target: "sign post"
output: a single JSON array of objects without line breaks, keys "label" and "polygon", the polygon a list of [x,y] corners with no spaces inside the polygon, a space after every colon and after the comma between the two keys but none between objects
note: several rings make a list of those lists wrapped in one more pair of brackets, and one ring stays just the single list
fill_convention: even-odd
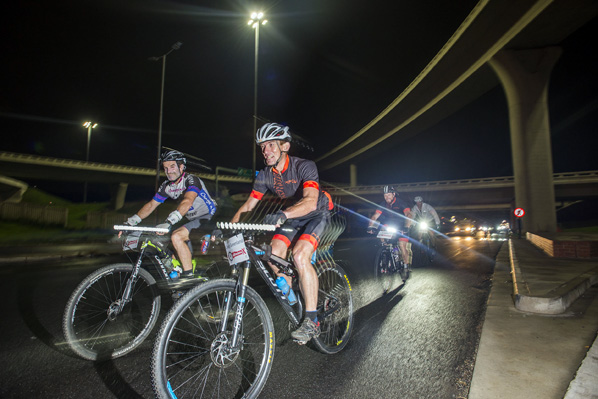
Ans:
[{"label": "sign post", "polygon": [[518,228],[517,226],[518,232],[518,238],[521,238],[521,220],[522,218],[525,214],[525,210],[522,208],[517,208],[514,210],[514,214],[517,218],[517,222]]}]

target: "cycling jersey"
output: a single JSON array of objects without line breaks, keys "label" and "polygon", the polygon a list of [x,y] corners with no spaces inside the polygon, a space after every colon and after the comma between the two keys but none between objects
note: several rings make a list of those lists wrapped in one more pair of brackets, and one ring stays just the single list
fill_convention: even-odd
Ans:
[{"label": "cycling jersey", "polygon": [[209,219],[216,213],[216,203],[210,196],[202,180],[196,176],[184,172],[180,178],[174,182],[167,180],[162,183],[158,191],[153,198],[157,202],[162,203],[168,198],[175,199],[182,198],[187,191],[197,192],[197,196],[194,200],[191,207],[185,216],[188,220],[203,219]]},{"label": "cycling jersey", "polygon": [[420,209],[416,204],[411,210],[413,219],[420,221],[420,220],[427,221],[434,219],[436,225],[440,225],[440,220],[437,213],[433,207],[426,203],[422,203],[422,208]]},{"label": "cycling jersey", "polygon": [[410,209],[408,203],[397,196],[396,195],[391,204],[389,204],[385,201],[381,201],[379,208],[375,212],[380,215],[377,220],[380,224],[392,226],[401,231],[405,230],[404,226],[406,221],[405,213],[409,212]]},{"label": "cycling jersey", "polygon": [[306,217],[319,212],[333,209],[333,204],[329,194],[322,190],[319,184],[319,178],[317,168],[313,161],[291,156],[287,156],[285,164],[282,171],[278,171],[273,167],[268,167],[260,171],[257,176],[251,193],[251,197],[261,200],[266,192],[269,191],[280,198],[295,198],[297,201],[303,197],[303,189],[309,187],[317,189],[319,193],[317,204],[317,209],[304,217]]},{"label": "cycling jersey", "polygon": [[330,218],[330,211],[333,207],[332,199],[328,193],[322,190],[319,184],[319,178],[317,168],[314,162],[297,157],[287,156],[283,170],[279,171],[272,167],[268,167],[260,171],[257,176],[250,196],[256,199],[261,200],[266,192],[270,191],[280,198],[293,198],[299,201],[303,196],[303,188],[316,188],[319,192],[316,210],[298,218],[291,219],[282,226],[276,229],[273,239],[282,240],[288,248],[299,229],[304,230],[298,240],[308,240],[315,249],[318,245],[321,236]]}]

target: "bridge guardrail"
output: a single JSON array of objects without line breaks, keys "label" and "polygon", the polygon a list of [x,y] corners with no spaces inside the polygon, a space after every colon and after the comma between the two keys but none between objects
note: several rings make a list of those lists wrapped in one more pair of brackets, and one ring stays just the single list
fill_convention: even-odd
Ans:
[{"label": "bridge guardrail", "polygon": [[[451,180],[392,184],[397,191],[403,191],[407,192],[428,189],[446,190],[451,189],[467,189],[474,185],[479,188],[483,188],[487,187],[492,188],[506,187],[514,185],[514,176],[504,176],[502,177],[480,178]],[[583,171],[579,172],[554,173],[553,178],[554,184],[598,183],[598,171]],[[384,187],[388,184],[348,187],[350,186],[335,186],[328,184],[323,184],[325,190],[334,195],[343,195],[361,193],[371,193],[382,192]]]},{"label": "bridge guardrail", "polygon": [[0,204],[0,218],[3,220],[17,220],[21,219],[42,224],[54,224],[66,227],[68,220],[68,208],[64,207],[37,205],[25,203],[14,203],[4,202]]}]

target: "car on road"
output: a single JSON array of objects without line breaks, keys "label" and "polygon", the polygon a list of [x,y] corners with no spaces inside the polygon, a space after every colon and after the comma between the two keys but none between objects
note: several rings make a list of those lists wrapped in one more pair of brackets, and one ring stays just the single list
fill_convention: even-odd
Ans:
[{"label": "car on road", "polygon": [[477,228],[476,227],[476,222],[467,218],[465,218],[460,220],[456,221],[452,231],[448,232],[447,235],[452,236],[475,236]]}]

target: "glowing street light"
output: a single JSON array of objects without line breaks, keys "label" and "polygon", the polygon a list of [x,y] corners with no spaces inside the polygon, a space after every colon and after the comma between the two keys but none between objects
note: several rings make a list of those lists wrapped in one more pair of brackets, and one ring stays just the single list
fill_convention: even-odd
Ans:
[{"label": "glowing street light", "polygon": [[265,25],[268,21],[264,18],[265,16],[263,12],[254,12],[251,14],[251,18],[248,22],[248,25],[255,29],[255,44],[254,67],[254,104],[253,121],[252,144],[253,151],[252,172],[252,176],[255,177],[256,165],[256,145],[253,139],[254,135],[257,130],[257,104],[258,82],[258,59],[259,37],[259,31],[260,25]]},{"label": "glowing street light", "polygon": [[[83,127],[87,128],[87,133],[88,131],[87,138],[86,160],[86,162],[89,162],[90,144],[92,129],[96,128],[99,124],[89,121],[87,121],[83,123]],[[87,199],[87,181],[85,181],[84,186],[84,193],[83,202],[86,203]]]},{"label": "glowing street light", "polygon": [[166,58],[172,51],[177,50],[182,46],[182,42],[177,42],[172,45],[170,50],[161,56],[157,57],[149,57],[148,60],[155,61],[162,60],[162,72],[161,91],[160,106],[159,119],[158,142],[157,153],[156,172],[155,191],[157,192],[160,182],[160,175],[161,167],[160,163],[162,142],[162,127],[163,113],[164,91],[165,74],[166,62]]}]

